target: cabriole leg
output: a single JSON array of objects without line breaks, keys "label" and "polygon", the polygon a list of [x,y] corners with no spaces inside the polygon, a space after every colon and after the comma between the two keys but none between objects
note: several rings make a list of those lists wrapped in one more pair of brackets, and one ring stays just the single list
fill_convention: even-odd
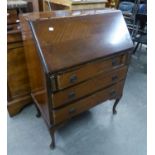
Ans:
[{"label": "cabriole leg", "polygon": [[55,130],[56,129],[52,128],[50,130],[51,139],[52,139],[50,146],[51,149],[54,149],[55,147],[55,134],[54,136],[55,132]]},{"label": "cabriole leg", "polygon": [[38,107],[36,106],[38,105],[35,105],[37,112],[36,116],[37,118],[41,117],[41,113]]},{"label": "cabriole leg", "polygon": [[120,100],[120,98],[118,99],[116,99],[113,106],[113,114],[117,114],[116,107],[118,104]]}]

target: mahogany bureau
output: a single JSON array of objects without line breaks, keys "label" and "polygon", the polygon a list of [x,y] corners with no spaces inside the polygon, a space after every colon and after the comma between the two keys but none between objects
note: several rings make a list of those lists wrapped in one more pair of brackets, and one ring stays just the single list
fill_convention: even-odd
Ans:
[{"label": "mahogany bureau", "polygon": [[[25,23],[22,23],[23,31],[23,37],[25,37],[25,43],[32,46],[25,46],[25,52],[32,53],[25,56],[29,61],[29,67],[28,67],[32,93],[31,94],[33,99],[36,104],[38,112],[38,116],[41,114],[47,124],[52,140],[50,147],[55,148],[55,141],[54,134],[56,129],[61,124],[73,117],[107,100],[115,100],[113,107],[113,114],[116,114],[116,107],[123,93],[123,88],[128,68],[130,56],[133,46],[133,44],[121,12],[114,10],[89,10],[85,11],[66,11],[46,13],[46,19],[43,14],[27,14],[25,17],[29,23],[32,33],[28,30],[29,29]],[[32,34],[34,42],[32,44]]]}]

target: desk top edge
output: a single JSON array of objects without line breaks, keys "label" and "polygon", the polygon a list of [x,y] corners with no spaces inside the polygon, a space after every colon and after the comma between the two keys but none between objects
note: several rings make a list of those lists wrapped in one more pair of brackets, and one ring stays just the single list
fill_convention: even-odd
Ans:
[{"label": "desk top edge", "polygon": [[79,16],[92,15],[106,13],[119,13],[117,12],[121,13],[121,11],[120,10],[110,9],[89,9],[87,10],[60,10],[54,11],[37,12],[29,13],[21,14],[20,16],[21,18],[25,18],[28,21],[44,20],[56,18],[66,18],[70,17]]}]

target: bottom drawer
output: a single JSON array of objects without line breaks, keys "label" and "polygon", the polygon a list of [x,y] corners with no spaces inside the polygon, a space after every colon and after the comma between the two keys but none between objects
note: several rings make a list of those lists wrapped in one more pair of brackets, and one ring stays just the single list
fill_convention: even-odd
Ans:
[{"label": "bottom drawer", "polygon": [[90,108],[100,103],[109,99],[113,99],[118,98],[122,95],[122,93],[124,81],[122,81],[114,85],[103,90],[99,91],[92,95],[80,100],[73,103],[69,105],[57,110],[53,110],[53,118],[54,124],[57,124],[63,122],[63,121],[72,117],[80,113],[85,111]]}]

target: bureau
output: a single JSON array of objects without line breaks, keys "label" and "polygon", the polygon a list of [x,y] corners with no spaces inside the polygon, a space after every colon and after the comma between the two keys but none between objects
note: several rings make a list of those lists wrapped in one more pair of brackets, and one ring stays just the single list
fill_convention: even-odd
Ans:
[{"label": "bureau", "polygon": [[115,100],[112,111],[114,115],[116,112],[116,107],[122,97],[124,84],[128,68],[130,58],[130,54],[133,48],[133,44],[121,12],[114,10],[87,10],[83,11],[57,11],[48,13],[26,14],[21,17],[22,33],[23,37],[25,40],[25,48],[26,58],[28,62],[28,68],[31,87],[31,94],[37,108],[38,113],[37,116],[42,116],[47,124],[52,140],[50,147],[55,148],[55,138],[54,134],[56,130],[61,124],[75,116],[107,100]]}]

